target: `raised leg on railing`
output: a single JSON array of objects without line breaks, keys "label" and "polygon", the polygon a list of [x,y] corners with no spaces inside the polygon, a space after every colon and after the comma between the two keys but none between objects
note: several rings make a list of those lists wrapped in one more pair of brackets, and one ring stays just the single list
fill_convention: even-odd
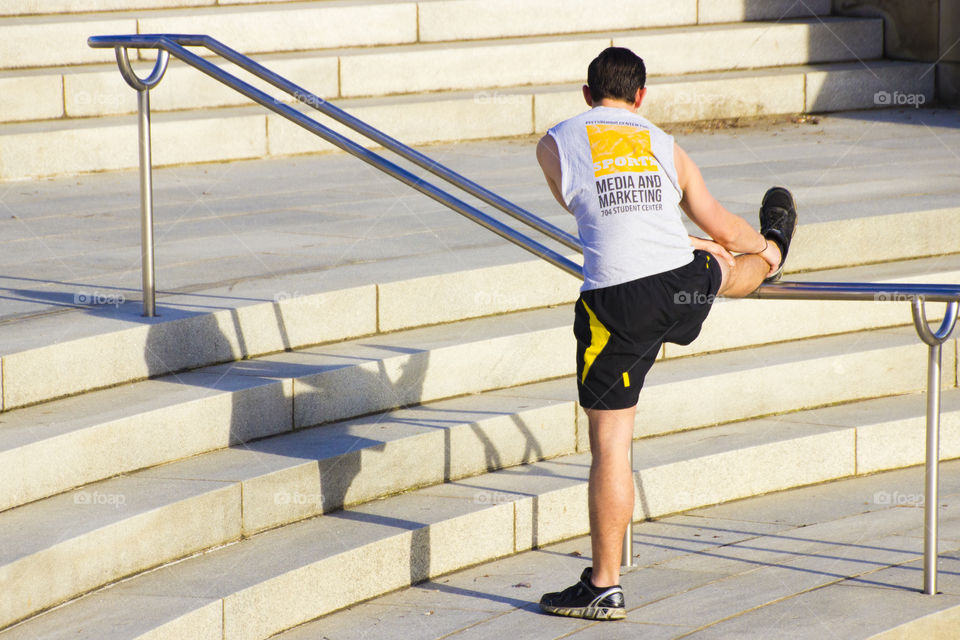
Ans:
[{"label": "raised leg on railing", "polygon": [[920,337],[929,347],[928,362],[928,377],[926,424],[925,510],[924,527],[924,578],[923,593],[932,595],[937,593],[938,525],[938,511],[939,493],[938,484],[941,360],[942,344],[948,339],[956,324],[958,308],[958,302],[948,302],[946,313],[939,329],[935,332],[931,330],[926,317],[924,301],[922,297],[912,299],[912,312],[915,326]]},{"label": "raised leg on railing", "polygon": [[143,302],[143,312],[146,317],[156,316],[153,232],[152,152],[151,146],[150,101],[149,91],[161,80],[168,63],[168,52],[158,49],[158,58],[150,75],[144,79],[139,78],[133,70],[129,60],[127,48],[115,47],[115,53],[121,73],[128,84],[138,92],[138,114],[141,220],[141,251]]}]

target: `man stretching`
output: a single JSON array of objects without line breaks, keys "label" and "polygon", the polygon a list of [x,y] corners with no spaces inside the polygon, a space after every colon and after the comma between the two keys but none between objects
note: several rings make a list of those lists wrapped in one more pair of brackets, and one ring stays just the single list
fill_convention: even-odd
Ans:
[{"label": "man stretching", "polygon": [[[589,509],[593,566],[585,569],[578,583],[562,591],[543,595],[540,608],[554,614],[594,619],[623,619],[626,615],[619,579],[621,543],[632,517],[634,502],[633,476],[628,460],[639,392],[663,342],[687,345],[697,337],[715,296],[744,297],[766,280],[778,280],[796,225],[796,211],[790,192],[778,186],[768,191],[762,202],[759,234],[744,219],[729,212],[710,193],[696,164],[668,135],[637,113],[646,95],[644,62],[629,49],[610,47],[590,63],[583,95],[590,110],[553,127],[538,143],[537,158],[556,201],[575,215],[584,252],[584,283],[575,308],[574,334],[577,340],[577,378],[580,403],[588,415],[592,462],[589,479]],[[688,236],[682,223],[682,211],[713,240]]]}]

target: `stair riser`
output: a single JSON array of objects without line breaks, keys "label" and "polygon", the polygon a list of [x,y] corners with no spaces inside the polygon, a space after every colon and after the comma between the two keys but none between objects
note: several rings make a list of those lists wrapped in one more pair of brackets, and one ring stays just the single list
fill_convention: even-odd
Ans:
[{"label": "stair riser", "polygon": [[[0,608],[0,627],[87,591],[140,571],[268,529],[397,493],[540,459],[574,453],[575,434],[573,402],[551,404],[512,415],[457,425],[428,434],[360,448],[351,453],[289,467],[240,482],[230,482],[195,471],[180,472],[174,467],[160,467],[135,476],[133,490],[125,490],[120,480],[109,480],[54,499],[70,518],[84,518],[89,510],[138,510],[126,518],[71,538],[65,529],[63,541],[0,568],[0,579],[19,586],[14,597],[7,598]],[[446,573],[442,563],[460,546],[467,533],[435,540],[424,567]],[[168,495],[177,491],[177,498],[143,513],[145,496]],[[72,566],[69,577],[51,567]],[[478,562],[490,557],[480,546]],[[511,529],[510,546],[498,555],[513,552]]]},{"label": "stair riser", "polygon": [[[0,580],[17,588],[8,590],[0,604],[0,627],[4,627],[22,618],[127,575],[240,538],[240,487],[221,485],[219,488],[191,499],[173,503],[160,510],[142,513],[78,538],[66,539],[70,524],[65,524],[64,541],[0,568]],[[122,509],[136,506],[125,502],[125,494],[111,491],[115,481],[99,489],[77,493],[75,512],[85,509]],[[89,502],[84,502],[82,496],[87,496]]]},{"label": "stair riser", "polygon": [[[662,124],[698,120],[884,107],[875,100],[878,92],[922,95],[929,103],[933,98],[933,76],[922,76],[918,66],[906,63],[869,69],[803,70],[791,67],[770,75],[759,72],[747,75],[713,76],[703,79],[652,79],[645,115]],[[339,105],[357,117],[411,145],[535,134],[586,109],[576,85],[546,89],[502,89],[373,100],[339,101]],[[284,119],[256,108],[225,111],[157,114],[153,121],[154,166],[163,166],[335,151],[334,147]],[[136,124],[132,116],[89,121],[61,121],[41,128],[35,123],[6,126],[0,138],[0,181],[137,168]],[[84,102],[112,104],[131,99],[113,92],[85,94]],[[64,148],[85,150],[78,154],[52,153]]]},{"label": "stair riser", "polygon": [[[768,0],[762,3],[755,3],[748,0],[681,0],[663,6],[647,0],[605,0],[591,3],[588,10],[579,0],[528,0],[520,6],[510,0],[447,0],[419,3],[419,35],[421,41],[501,37],[625,28],[642,28],[688,24],[701,23],[735,22],[745,20],[763,20],[826,15],[830,13],[830,0],[807,0],[799,5],[793,0]],[[0,0],[0,16],[5,16],[154,9],[225,6],[271,2],[279,4],[292,0]]]},{"label": "stair riser", "polygon": [[[179,404],[146,409],[132,403],[130,414],[8,451],[0,468],[7,469],[0,510],[108,477],[260,437],[411,404],[574,374],[572,331],[563,324],[547,330],[410,354],[285,381],[254,380],[255,388],[213,394],[203,388],[222,374],[181,380],[186,387],[196,386],[204,396]],[[844,353],[797,367],[787,364],[721,375],[709,383],[719,400],[673,414],[664,408],[689,405],[686,398],[700,396],[703,379],[669,384],[667,392],[672,403],[661,404],[661,391],[655,391],[660,365],[655,368],[641,397],[640,436],[846,400],[924,389],[925,351],[918,340],[914,345],[864,353]],[[309,306],[290,299],[281,308],[286,337],[265,332],[276,309],[270,304],[240,309],[238,324],[231,327],[202,316],[164,326],[164,336],[134,329],[123,339],[114,334],[86,341],[86,346],[63,344],[45,348],[43,357],[30,351],[3,359],[6,393],[27,387],[26,380],[51,384],[51,368],[74,374],[59,381],[88,384],[104,373],[123,373],[122,360],[107,360],[95,354],[122,353],[120,346],[129,339],[131,352],[153,354],[157,364],[175,363],[178,354],[190,357],[177,368],[204,364],[200,358],[226,359],[217,349],[231,343],[265,351],[298,346],[320,337]],[[744,300],[717,304],[699,340],[689,347],[666,344],[667,358],[719,350],[911,322],[903,303],[790,302]],[[432,277],[382,288],[380,302],[424,299],[415,293],[425,287],[456,308],[467,290],[486,291],[481,303],[526,304],[509,297],[512,278],[524,279],[526,269],[513,266],[488,270],[480,280],[475,272]],[[342,305],[343,317],[330,316],[320,330],[331,336],[364,327],[375,328],[375,291],[369,286],[370,298],[352,297],[353,307]],[[773,373],[786,382],[768,395],[751,393],[741,406],[730,404],[725,395],[767,384],[752,380]],[[944,356],[945,384],[953,385],[956,374],[952,341]],[[532,281],[547,275],[542,264],[529,263]],[[225,340],[218,327],[252,332]],[[936,241],[950,241],[937,224],[927,227]],[[465,301],[464,313],[477,312],[476,294]],[[414,322],[424,306],[399,315]],[[955,281],[955,273],[945,272],[933,280]],[[324,294],[326,300],[349,299],[345,294]],[[182,349],[184,344],[197,344],[197,349]],[[873,377],[856,377],[860,370]],[[873,375],[890,368],[889,375]]]},{"label": "stair riser", "polygon": [[[880,58],[881,22],[863,21],[770,25],[643,34],[563,40],[451,46],[445,50],[412,48],[379,53],[359,51],[351,55],[315,54],[299,57],[262,57],[257,61],[322,98],[377,96],[447,90],[469,90],[489,93],[497,88],[582,81],[585,63],[608,45],[625,46],[642,53],[653,76],[735,70]],[[126,85],[114,64],[107,66],[0,79],[0,87],[9,88],[0,107],[0,122],[66,117],[110,116],[136,113],[136,92]],[[151,110],[158,111],[210,108],[250,104],[247,98],[186,65],[174,62],[158,87],[151,92]],[[830,83],[830,95],[822,98],[820,111],[827,111],[835,99],[834,88],[861,81],[858,73],[842,82],[817,73],[814,86]],[[753,95],[746,84],[730,95],[739,97],[726,109],[740,109],[739,115],[749,115],[741,101]],[[252,77],[251,84],[289,103],[293,98]],[[672,120],[678,117],[662,110],[649,112],[657,120]],[[904,74],[907,88],[917,84],[917,74]],[[762,85],[765,95],[774,96],[781,92]],[[231,64],[217,62],[231,73],[237,70]],[[526,61],[523,65],[512,64],[517,58]]]},{"label": "stair riser", "polygon": [[[512,415],[435,431],[429,434],[392,441],[369,448],[359,446],[356,451],[242,481],[243,507],[243,531],[246,535],[342,508],[421,487],[472,476],[496,469],[572,453],[576,445],[575,407],[573,401],[558,403]],[[151,475],[163,475],[161,468]]]},{"label": "stair riser", "polygon": [[292,430],[292,382],[288,380],[231,393],[223,393],[176,405],[132,415],[11,450],[0,456],[0,510],[7,509],[109,477],[259,438]]},{"label": "stair riser", "polygon": [[[543,493],[535,498],[520,498],[431,526],[393,535],[340,555],[306,566],[224,598],[223,638],[241,640],[255,640],[382,593],[467,566],[588,532],[585,483]],[[637,474],[636,518],[662,517],[671,513],[767,492],[853,475],[853,429],[831,431],[801,439],[643,470]],[[348,572],[357,578],[341,589],[329,590],[328,576]]]},{"label": "stair riser", "polygon": [[[253,4],[252,0],[105,0],[94,2],[77,2],[70,0],[1,0],[0,16],[47,14],[46,20],[29,19],[29,24],[0,18],[0,30],[11,44],[8,56],[1,56],[3,69],[80,63],[93,59],[107,59],[103,51],[88,50],[84,42],[88,35],[148,33],[207,33],[219,38],[231,38],[243,52],[289,51],[400,43],[446,41],[691,25],[711,23],[829,15],[830,0],[819,0],[801,3],[777,0],[759,5],[745,0],[706,1],[684,0],[665,5],[646,0],[606,0],[585,5],[578,0],[534,0],[519,5],[509,0],[448,0],[443,2],[371,4],[353,7],[335,3],[302,5],[275,0],[276,6],[251,7],[239,13],[223,5]],[[81,18],[56,18],[72,12],[140,11],[146,9],[175,9],[188,7],[192,9],[150,15],[128,14],[111,22],[109,13]],[[51,40],[62,42],[64,38],[76,46],[56,49],[28,45]]]},{"label": "stair riser", "polygon": [[[674,431],[861,399],[926,390],[927,347],[921,343],[863,352],[856,352],[855,336],[850,336],[852,351],[802,362],[774,362],[744,371],[730,372],[683,381],[661,384],[656,365],[649,376],[638,404],[637,436],[655,435]],[[944,371],[956,372],[954,348],[952,344],[943,355]],[[948,374],[943,382],[945,388],[955,387],[955,376]]]},{"label": "stair riser", "polygon": [[[508,466],[527,460],[535,448],[543,458],[571,452],[576,431],[571,401],[509,419],[492,419],[483,425],[465,425],[448,438],[430,435],[325,460],[320,464],[306,463],[174,503],[151,514],[158,521],[175,523],[185,518],[176,513],[216,512],[234,515],[225,526],[224,540],[204,538],[206,546],[214,546],[244,534],[297,521],[353,502],[359,503],[422,485],[479,473],[489,468],[488,447],[475,446],[477,428],[498,452],[498,464]],[[815,436],[650,468],[639,472],[642,491],[635,517],[646,518],[827,479],[917,463],[922,456],[919,418],[854,428],[826,427]],[[748,376],[728,373],[715,383],[701,379],[696,385],[706,424],[734,415],[738,418],[767,412],[768,404],[781,411],[791,403],[826,404],[834,402],[844,393],[823,369],[824,360],[808,366],[783,365],[749,373],[765,379],[764,394],[746,394],[736,391],[760,386],[742,380]],[[538,497],[535,506],[517,502],[516,530],[509,537],[522,546],[475,559],[447,562],[446,553],[456,556],[464,536],[439,534],[433,539],[428,577],[506,553],[585,533],[586,519],[582,484]],[[52,600],[33,601],[39,609],[123,576],[173,559],[198,548],[190,542],[197,537],[190,527],[176,533],[160,527],[164,542],[149,553],[116,554],[140,565],[104,563],[100,553],[70,553],[81,578],[73,585],[50,591]],[[924,373],[897,377],[897,371],[918,369],[914,349],[886,349],[887,365],[873,352],[829,359],[828,366],[834,373],[846,369],[876,372],[872,386],[859,385],[853,397],[903,392]],[[693,394],[685,385],[654,385],[641,398],[639,430],[648,433],[682,415],[685,429],[696,425],[695,409],[683,402]],[[111,540],[111,548],[122,549],[130,543],[139,549],[146,534],[140,528],[130,539],[125,532],[137,522],[128,520],[69,542],[89,549],[102,548],[101,536]],[[61,545],[21,561],[20,580],[28,584],[48,574],[48,554],[68,553]],[[942,450],[945,457],[960,456],[960,413],[945,414]],[[492,490],[473,494],[477,505],[512,501],[511,494]],[[145,481],[179,481],[160,468],[142,475]],[[909,447],[899,447],[895,455],[888,452],[892,439],[906,436],[916,441]],[[111,495],[109,482],[80,491],[83,495]],[[537,444],[531,449],[530,432],[517,428],[518,420],[535,426]],[[219,500],[222,504],[195,511],[191,501]],[[23,614],[28,603],[16,601],[7,615]],[[823,389],[800,388],[809,380],[822,380]],[[755,457],[746,474],[742,456]],[[787,417],[781,427],[789,430],[795,417]],[[246,621],[237,628],[249,629]]]},{"label": "stair riser", "polygon": [[[143,324],[109,334],[57,343],[38,349],[3,356],[4,379],[3,408],[8,410],[113,385],[314,344],[343,340],[376,332],[376,286],[371,285],[300,297],[279,299],[274,303],[248,305],[234,309],[173,319],[179,311],[162,312],[158,324]],[[49,376],[51,370],[59,370],[60,376]],[[317,313],[323,314],[324,322],[317,322]]]},{"label": "stair riser", "polygon": [[576,346],[571,331],[567,326],[553,329],[439,349],[335,370],[297,379],[294,384],[295,428],[302,428],[407,405],[565,376],[574,373],[573,355]]}]

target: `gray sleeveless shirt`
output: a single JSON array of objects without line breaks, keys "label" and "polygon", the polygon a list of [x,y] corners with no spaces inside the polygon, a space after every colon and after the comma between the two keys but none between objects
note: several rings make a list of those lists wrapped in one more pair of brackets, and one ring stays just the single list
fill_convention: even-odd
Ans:
[{"label": "gray sleeveless shirt", "polygon": [[555,139],[559,151],[562,175],[561,191],[565,202],[575,216],[584,250],[584,291],[619,284],[683,266],[692,260],[693,249],[682,222],[679,204],[682,197],[675,168],[673,138],[642,117],[624,109],[608,107],[595,107],[589,111],[560,123],[547,132]]}]

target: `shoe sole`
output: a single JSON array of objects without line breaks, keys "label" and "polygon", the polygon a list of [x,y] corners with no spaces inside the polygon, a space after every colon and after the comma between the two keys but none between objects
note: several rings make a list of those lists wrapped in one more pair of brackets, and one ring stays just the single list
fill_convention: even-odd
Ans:
[{"label": "shoe sole", "polygon": [[626,618],[626,612],[624,608],[602,607],[575,607],[567,608],[540,604],[542,611],[556,615],[575,618],[598,620],[620,620]]}]

